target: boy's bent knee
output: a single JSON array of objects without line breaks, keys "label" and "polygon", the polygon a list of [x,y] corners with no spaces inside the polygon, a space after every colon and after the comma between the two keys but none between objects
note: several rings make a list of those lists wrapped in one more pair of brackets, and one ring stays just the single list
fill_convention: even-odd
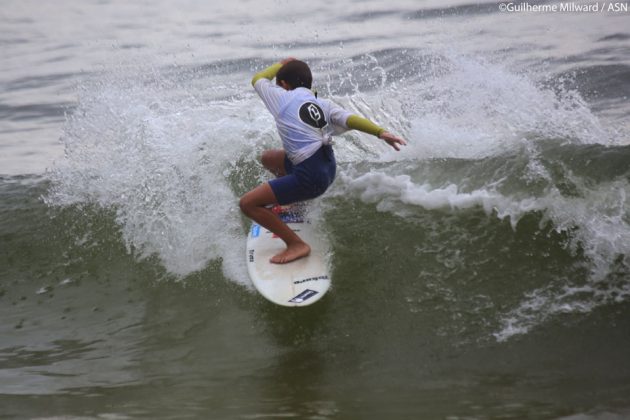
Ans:
[{"label": "boy's bent knee", "polygon": [[268,150],[268,151],[263,152],[260,159],[261,163],[266,169],[270,170],[273,168],[275,160],[274,157],[274,152],[276,151],[272,151]]},{"label": "boy's bent knee", "polygon": [[262,165],[266,167],[270,160],[270,152],[268,149],[261,154],[260,160],[262,164]]},{"label": "boy's bent knee", "polygon": [[239,205],[240,209],[243,213],[248,214],[249,210],[250,210],[252,205],[251,200],[248,199],[246,194],[245,196],[241,197],[239,201]]},{"label": "boy's bent knee", "polygon": [[263,207],[270,204],[274,204],[276,201],[275,195],[269,184],[265,183],[255,188],[242,196],[239,201],[239,206],[242,212],[249,216],[254,212],[257,207]]},{"label": "boy's bent knee", "polygon": [[264,167],[275,175],[277,176],[281,176],[285,174],[284,161],[285,153],[281,150],[268,150],[263,152],[260,160],[263,166]]}]

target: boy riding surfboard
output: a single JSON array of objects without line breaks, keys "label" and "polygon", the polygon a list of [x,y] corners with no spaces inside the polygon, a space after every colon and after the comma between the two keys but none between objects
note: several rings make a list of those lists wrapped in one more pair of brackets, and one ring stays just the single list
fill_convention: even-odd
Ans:
[{"label": "boy riding surfboard", "polygon": [[[303,241],[268,205],[286,205],[315,198],[324,193],[334,180],[336,172],[336,162],[330,138],[351,129],[355,129],[378,137],[398,151],[400,145],[406,145],[405,140],[392,134],[369,120],[351,113],[328,100],[319,98],[311,91],[312,75],[307,63],[292,58],[288,58],[254,75],[252,85],[275,120],[282,141],[283,149],[266,150],[262,155],[262,165],[277,177],[262,184],[242,196],[239,205],[244,214],[282,239],[287,248],[271,257],[270,263],[283,264],[308,256],[311,250],[310,246]],[[276,83],[271,83],[275,77]]]}]

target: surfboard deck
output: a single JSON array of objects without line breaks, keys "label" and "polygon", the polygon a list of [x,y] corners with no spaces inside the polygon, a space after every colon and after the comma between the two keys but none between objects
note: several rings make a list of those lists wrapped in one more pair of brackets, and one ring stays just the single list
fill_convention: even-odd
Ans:
[{"label": "surfboard deck", "polygon": [[307,217],[307,207],[303,204],[286,206],[275,206],[272,210],[293,230],[306,242],[311,246],[311,252],[309,256],[284,264],[274,264],[269,261],[271,257],[286,248],[284,242],[278,237],[263,227],[254,222],[251,227],[247,239],[247,265],[249,274],[253,284],[260,294],[270,301],[279,305],[293,307],[310,305],[322,298],[330,286],[330,278],[326,261],[327,245],[317,233]]}]

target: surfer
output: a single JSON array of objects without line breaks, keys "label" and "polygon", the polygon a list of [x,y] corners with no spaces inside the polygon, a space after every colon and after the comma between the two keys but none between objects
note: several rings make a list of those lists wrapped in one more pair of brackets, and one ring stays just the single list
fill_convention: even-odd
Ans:
[{"label": "surfer", "polygon": [[[318,98],[311,90],[312,74],[307,64],[293,58],[288,58],[255,74],[251,82],[254,88],[275,120],[282,141],[283,149],[268,150],[263,153],[261,159],[263,166],[277,177],[260,185],[242,196],[240,200],[240,207],[244,214],[282,239],[288,247],[270,259],[271,263],[284,264],[309,255],[310,247],[267,206],[277,204],[284,205],[312,199],[324,193],[335,178],[336,164],[331,142],[331,136],[340,134],[350,129],[355,129],[378,137],[398,151],[406,142],[365,118],[353,114],[328,100]],[[271,82],[275,77],[276,83]]]}]

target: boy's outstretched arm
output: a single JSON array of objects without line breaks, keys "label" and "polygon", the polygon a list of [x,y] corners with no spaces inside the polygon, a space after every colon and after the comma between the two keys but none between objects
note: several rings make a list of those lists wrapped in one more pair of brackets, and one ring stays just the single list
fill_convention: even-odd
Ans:
[{"label": "boy's outstretched arm", "polygon": [[278,72],[283,65],[283,64],[279,62],[274,64],[259,72],[254,75],[251,82],[253,87],[259,79],[265,78],[271,81],[275,77]]},{"label": "boy's outstretched arm", "polygon": [[396,150],[400,151],[399,145],[407,145],[405,140],[390,133],[386,130],[367,119],[354,114],[347,117],[346,124],[349,129],[355,129],[375,136],[385,141]]},{"label": "boy's outstretched arm", "polygon": [[280,62],[276,63],[257,73],[253,77],[251,83],[253,87],[256,82],[262,78],[265,78],[271,81],[276,75],[283,65],[296,59],[292,57],[290,57],[285,59]]}]

